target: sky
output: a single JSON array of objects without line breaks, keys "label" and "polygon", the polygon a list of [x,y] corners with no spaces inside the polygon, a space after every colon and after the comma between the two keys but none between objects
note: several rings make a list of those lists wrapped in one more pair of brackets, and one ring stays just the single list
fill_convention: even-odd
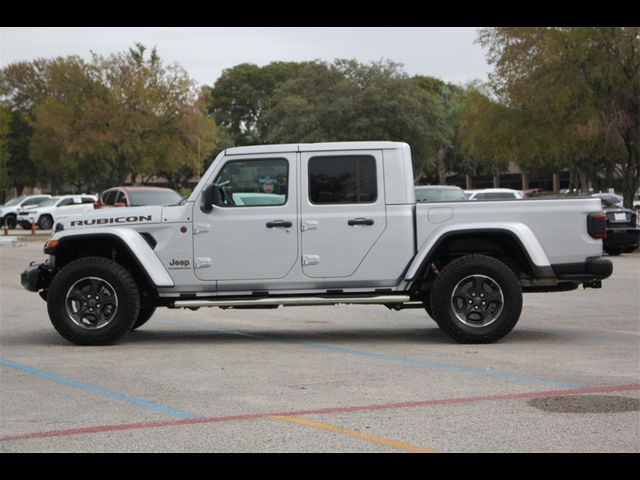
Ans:
[{"label": "sky", "polygon": [[117,27],[0,27],[0,67],[19,61],[74,55],[89,59],[92,51],[104,55],[125,51],[138,42],[150,48],[155,47],[164,63],[179,63],[199,85],[212,85],[225,69],[244,63],[253,63],[262,66],[274,61],[299,61],[320,60],[330,62],[337,58],[354,58],[363,64],[386,59],[403,64],[407,73],[433,76],[448,82],[462,84],[475,79],[486,80],[491,68],[486,62],[483,49],[475,42],[477,31],[474,27]]}]

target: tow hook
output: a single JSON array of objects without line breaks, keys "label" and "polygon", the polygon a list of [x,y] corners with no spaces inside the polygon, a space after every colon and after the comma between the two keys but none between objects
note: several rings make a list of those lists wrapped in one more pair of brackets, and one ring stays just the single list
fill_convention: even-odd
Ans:
[{"label": "tow hook", "polygon": [[602,288],[602,281],[599,279],[595,279],[590,281],[586,281],[582,284],[584,289],[589,288]]}]

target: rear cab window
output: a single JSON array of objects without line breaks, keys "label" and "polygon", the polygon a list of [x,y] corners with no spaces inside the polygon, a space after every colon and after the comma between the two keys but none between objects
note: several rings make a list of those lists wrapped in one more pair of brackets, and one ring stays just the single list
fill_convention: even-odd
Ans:
[{"label": "rear cab window", "polygon": [[318,156],[310,158],[308,166],[309,199],[312,204],[337,204],[374,203],[377,199],[377,181],[376,162],[374,156],[364,155],[347,156]]}]

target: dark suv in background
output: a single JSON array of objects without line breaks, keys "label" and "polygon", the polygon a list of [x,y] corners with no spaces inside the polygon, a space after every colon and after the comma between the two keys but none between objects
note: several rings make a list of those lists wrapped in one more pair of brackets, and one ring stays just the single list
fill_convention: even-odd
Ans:
[{"label": "dark suv in background", "polygon": [[599,197],[602,203],[603,211],[606,216],[606,237],[603,241],[603,248],[606,253],[613,256],[632,252],[638,248],[640,241],[640,228],[637,224],[637,211],[622,207],[618,202],[617,196],[611,195],[593,195]]}]

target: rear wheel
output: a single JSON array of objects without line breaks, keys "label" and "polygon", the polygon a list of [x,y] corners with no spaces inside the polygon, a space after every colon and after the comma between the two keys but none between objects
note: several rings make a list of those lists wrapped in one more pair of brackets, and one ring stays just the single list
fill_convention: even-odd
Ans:
[{"label": "rear wheel", "polygon": [[47,305],[50,319],[55,329],[66,339],[78,345],[103,345],[113,343],[119,339],[131,329],[138,316],[140,308],[140,298],[137,286],[129,272],[120,265],[104,257],[85,257],[69,263],[54,277],[48,290]]},{"label": "rear wheel", "polygon": [[432,316],[441,329],[452,338],[462,343],[490,343],[501,339],[513,329],[519,318],[522,307],[522,292],[518,279],[511,269],[497,259],[481,255],[469,255],[457,259],[448,264],[439,274],[432,287],[430,300]]},{"label": "rear wheel", "polygon": [[605,252],[610,256],[617,256],[622,254],[624,250],[624,248],[618,247],[606,247],[608,248],[604,248]]}]

